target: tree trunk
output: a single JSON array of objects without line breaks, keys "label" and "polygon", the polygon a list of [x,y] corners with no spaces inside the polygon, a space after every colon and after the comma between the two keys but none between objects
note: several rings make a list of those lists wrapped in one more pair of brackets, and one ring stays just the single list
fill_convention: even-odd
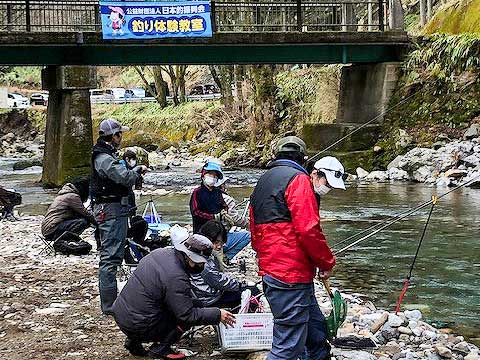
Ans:
[{"label": "tree trunk", "polygon": [[243,97],[243,89],[242,89],[244,77],[244,69],[243,65],[235,65],[234,68],[234,76],[236,92],[236,101],[240,104],[242,104],[244,100]]},{"label": "tree trunk", "polygon": [[[141,78],[144,84],[146,89],[153,95],[159,104],[161,108],[165,108],[167,104],[166,99],[166,93],[165,88],[159,85],[162,84],[162,80],[166,87],[167,83],[163,81],[161,72],[160,67],[154,66],[152,72],[154,77],[154,81],[156,89],[152,87],[146,78],[144,73],[145,69],[135,65],[135,69]],[[160,80],[157,79],[157,71],[159,72]]]},{"label": "tree trunk", "polygon": [[222,85],[223,91],[222,96],[222,100],[223,104],[227,107],[231,107],[233,103],[232,87],[233,77],[233,73],[234,67],[231,65],[227,65],[223,66],[220,66],[220,78]]},{"label": "tree trunk", "polygon": [[156,97],[157,101],[160,105],[161,109],[167,106],[167,92],[168,84],[163,78],[162,72],[162,68],[159,66],[153,66],[152,71],[154,79],[155,86],[157,91]]},{"label": "tree trunk", "polygon": [[179,101],[182,102],[186,102],[187,98],[186,98],[185,77],[187,66],[188,65],[177,65],[175,70],[176,74],[176,81],[177,93],[179,97]]},{"label": "tree trunk", "polygon": [[176,74],[174,66],[170,65],[168,65],[168,66],[165,71],[166,71],[170,78],[170,82],[172,87],[172,96],[174,104],[174,105],[178,105],[179,104],[178,91],[178,86],[176,78]]},{"label": "tree trunk", "polygon": [[253,112],[254,122],[253,130],[254,134],[252,141],[267,139],[271,137],[271,134],[276,133],[276,121],[277,119],[275,103],[276,87],[274,79],[274,65],[254,65],[250,67],[250,75],[252,82],[254,102]]},{"label": "tree trunk", "polygon": [[217,71],[216,67],[213,65],[209,65],[209,69],[214,81],[218,88],[221,94],[222,93],[223,95],[223,88],[222,83]]},{"label": "tree trunk", "polygon": [[217,65],[219,66],[210,65],[209,68],[213,78],[220,91],[222,95],[222,102],[225,106],[230,107],[233,103],[232,84],[234,76],[234,67],[231,65]]}]

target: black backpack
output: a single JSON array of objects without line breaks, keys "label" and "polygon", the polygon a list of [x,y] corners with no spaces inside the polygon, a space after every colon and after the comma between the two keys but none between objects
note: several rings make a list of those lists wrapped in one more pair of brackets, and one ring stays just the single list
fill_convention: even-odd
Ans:
[{"label": "black backpack", "polygon": [[55,251],[65,255],[78,255],[76,256],[87,255],[91,251],[92,247],[89,243],[83,240],[77,235],[73,233],[68,232],[53,243],[53,247]]}]

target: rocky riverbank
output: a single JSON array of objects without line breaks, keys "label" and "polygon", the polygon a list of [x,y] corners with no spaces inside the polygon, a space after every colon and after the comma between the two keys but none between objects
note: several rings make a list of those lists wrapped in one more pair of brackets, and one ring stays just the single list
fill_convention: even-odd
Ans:
[{"label": "rocky riverbank", "polygon": [[[42,359],[82,359],[86,358],[105,359],[132,359],[122,347],[124,337],[111,318],[100,315],[97,283],[98,255],[95,251],[85,257],[69,257],[40,254],[43,245],[39,238],[41,217],[26,217],[18,222],[0,222],[0,243],[2,250],[0,261],[0,302],[2,306],[0,310],[0,354],[2,358],[14,360],[27,358]],[[355,335],[372,339],[376,344],[376,348],[371,350],[349,350],[334,348],[333,353],[336,360],[413,359],[437,359],[480,360],[478,347],[465,341],[464,337],[451,334],[449,329],[436,329],[428,324],[418,310],[401,312],[398,317],[382,309],[378,309],[362,294],[345,295],[349,305],[347,320],[339,332],[339,336]],[[207,328],[195,335],[193,342],[181,341],[180,348],[190,350],[193,359],[264,359],[264,353],[238,355],[232,358],[219,353],[219,343],[212,328]],[[246,248],[238,255],[247,261],[247,274],[239,274],[235,265],[228,271],[245,280],[258,281],[254,253],[250,248]],[[317,285],[316,292],[321,307],[325,314],[330,311],[330,303],[322,288]],[[85,239],[94,244],[91,234],[86,234]]]},{"label": "rocky riverbank", "polygon": [[357,176],[360,181],[382,182],[389,181],[412,181],[434,185],[442,187],[449,186],[454,186],[471,181],[468,186],[473,187],[480,187],[480,124],[473,124],[464,134],[463,139],[455,140],[442,139],[433,144],[432,148],[427,148],[417,147],[412,149],[405,154],[397,156],[387,167],[387,171],[373,171],[369,173],[361,168],[357,168]]}]

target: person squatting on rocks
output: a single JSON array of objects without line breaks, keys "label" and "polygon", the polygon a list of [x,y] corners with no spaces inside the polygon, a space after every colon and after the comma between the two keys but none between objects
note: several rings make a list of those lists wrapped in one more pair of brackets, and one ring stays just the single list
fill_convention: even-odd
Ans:
[{"label": "person squatting on rocks", "polygon": [[129,170],[120,163],[117,157],[116,152],[122,141],[122,133],[128,129],[112,118],[101,121],[99,132],[100,137],[93,148],[92,157],[92,167],[91,192],[95,217],[98,224],[100,243],[99,288],[102,312],[107,315],[112,315],[112,306],[117,296],[117,284],[116,277],[117,267],[121,265],[124,253],[128,222],[129,208],[128,197],[132,187],[146,170],[145,166],[136,167],[135,170]]},{"label": "person squatting on rocks", "polygon": [[[201,185],[193,191],[190,201],[190,209],[193,221],[193,232],[198,233],[200,227],[208,221],[213,219],[222,220],[222,213],[228,213],[228,207],[224,200],[222,192],[220,188],[215,186],[219,180],[223,179],[224,175],[221,167],[217,162],[209,161],[203,166],[201,174]],[[230,232],[227,236],[227,242],[222,250],[229,261],[250,242],[250,236],[243,233]]]},{"label": "person squatting on rocks", "polygon": [[[197,234],[189,236],[187,231],[184,238],[171,238],[175,248],[166,248],[154,250],[142,260],[125,285],[113,306],[114,318],[120,328],[127,336],[125,347],[134,355],[165,359],[176,359],[185,357],[185,355],[174,351],[171,347],[180,339],[181,335],[191,327],[197,325],[216,325],[221,322],[227,326],[233,326],[235,319],[231,313],[225,310],[214,307],[206,308],[195,306],[193,302],[189,275],[201,273],[212,252],[212,242],[205,237]],[[147,353],[142,344],[147,342],[153,342]]]},{"label": "person squatting on rocks", "polygon": [[213,244],[213,254],[208,258],[203,271],[199,274],[190,274],[193,296],[197,300],[205,307],[213,306],[221,308],[234,308],[239,306],[241,302],[241,295],[244,290],[250,289],[252,296],[258,295],[259,291],[256,287],[240,281],[233,277],[223,272],[221,264],[221,259],[222,249],[226,241],[226,230],[221,222],[217,220],[210,220],[199,229],[199,234],[208,238]]},{"label": "person squatting on rocks", "polygon": [[319,207],[308,172],[302,166],[305,162],[306,146],[304,141],[293,135],[278,140],[275,160],[268,165],[268,170],[259,180],[251,197],[250,218],[252,237],[252,247],[257,252],[259,271],[259,275],[263,276],[263,288],[274,317],[274,324],[272,348],[268,355],[268,360],[286,359],[290,360],[299,358],[306,351],[310,360],[330,359],[330,346],[327,341],[327,332],[325,319],[320,309],[315,296],[313,280],[318,269],[320,278],[327,278],[335,264],[335,259],[327,243],[320,226]]},{"label": "person squatting on rocks", "polygon": [[72,233],[76,235],[80,235],[91,225],[97,226],[95,218],[83,205],[87,201],[89,194],[89,179],[80,179],[66,184],[61,189],[52,203],[49,207],[45,216],[42,222],[41,229],[42,234],[47,241],[53,241],[59,238],[66,232]]},{"label": "person squatting on rocks", "polygon": [[14,206],[22,204],[22,196],[18,193],[13,190],[5,189],[0,186],[0,220],[5,219],[16,220],[16,219],[13,213]]}]

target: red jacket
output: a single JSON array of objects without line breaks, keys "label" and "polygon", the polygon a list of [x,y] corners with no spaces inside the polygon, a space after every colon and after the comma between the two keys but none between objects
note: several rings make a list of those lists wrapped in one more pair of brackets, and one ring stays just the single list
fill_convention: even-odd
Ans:
[{"label": "red jacket", "polygon": [[264,174],[259,181],[251,197],[250,217],[253,249],[257,252],[259,271],[260,276],[267,274],[279,280],[289,283],[310,283],[313,279],[317,268],[321,270],[331,270],[335,264],[335,259],[322,232],[317,201],[315,197],[310,177],[302,167],[290,161],[281,160],[272,163],[271,169]]}]

